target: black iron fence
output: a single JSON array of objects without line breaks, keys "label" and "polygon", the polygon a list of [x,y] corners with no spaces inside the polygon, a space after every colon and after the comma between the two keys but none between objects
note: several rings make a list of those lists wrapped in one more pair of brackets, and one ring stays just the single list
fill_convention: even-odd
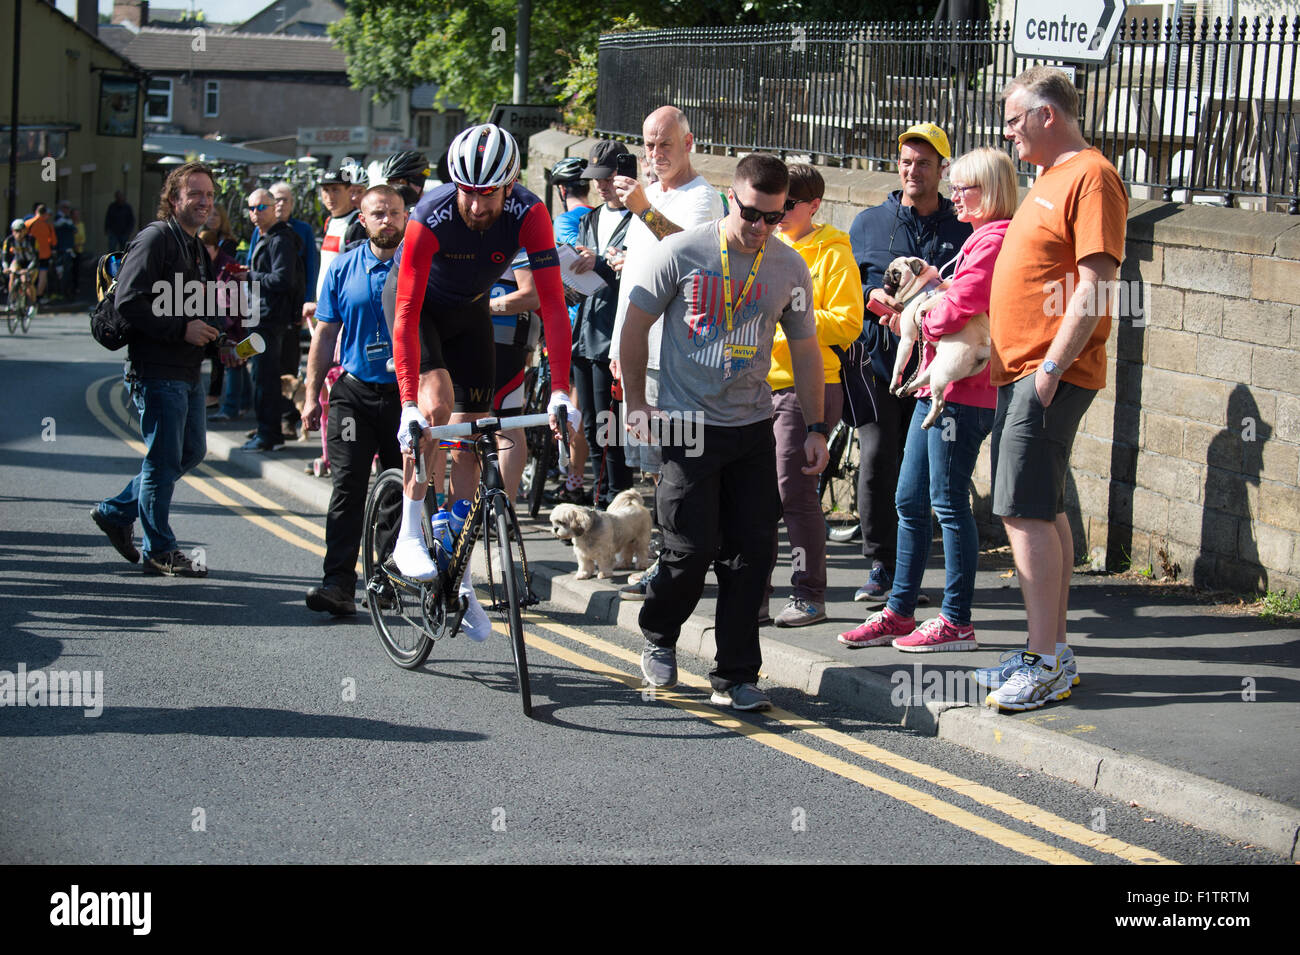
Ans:
[{"label": "black iron fence", "polygon": [[[897,159],[897,133],[914,122],[934,121],[947,130],[955,155],[973,147],[1003,142],[1000,91],[1010,79],[1037,61],[1013,56],[1010,24],[1005,23],[864,23],[798,24],[657,30],[604,35],[599,40],[597,123],[599,133],[638,140],[644,116],[658,106],[671,103],[686,111],[698,148],[729,152],[767,150],[833,164],[868,163],[883,169]],[[1113,161],[1136,196],[1300,212],[1300,104],[1295,97],[1300,15],[1293,19],[1129,21],[1121,26],[1106,64],[1074,67],[1085,135]]]}]

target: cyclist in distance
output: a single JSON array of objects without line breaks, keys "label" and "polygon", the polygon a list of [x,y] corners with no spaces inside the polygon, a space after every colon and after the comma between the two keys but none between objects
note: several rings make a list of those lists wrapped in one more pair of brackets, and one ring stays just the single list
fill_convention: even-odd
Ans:
[{"label": "cyclist in distance", "polygon": [[[421,517],[426,487],[417,483],[408,426],[415,421],[424,429],[449,422],[471,421],[489,414],[495,389],[494,341],[488,291],[521,246],[526,251],[539,298],[546,340],[563,343],[551,356],[553,389],[548,408],[555,429],[557,407],[566,405],[571,429],[582,421],[569,395],[569,343],[571,335],[551,221],[540,198],[517,183],[520,167],[519,149],[511,134],[492,124],[467,128],[454,139],[447,156],[452,181],[423,194],[407,225],[396,281],[393,341],[402,412],[399,439],[405,449],[403,520],[393,555],[399,570],[410,579],[432,579],[437,572],[421,537]],[[472,495],[477,478],[473,453],[454,454],[451,479],[453,499]],[[437,443],[426,438],[419,446],[430,474]],[[480,614],[467,578],[462,588],[473,604],[467,616]]]},{"label": "cyclist in distance", "polygon": [[8,300],[12,305],[15,290],[20,282],[25,284],[27,293],[33,302],[35,298],[35,287],[33,279],[37,263],[37,250],[35,242],[28,233],[25,220],[16,217],[11,223],[10,234],[5,237],[0,252],[0,261],[8,277]]}]

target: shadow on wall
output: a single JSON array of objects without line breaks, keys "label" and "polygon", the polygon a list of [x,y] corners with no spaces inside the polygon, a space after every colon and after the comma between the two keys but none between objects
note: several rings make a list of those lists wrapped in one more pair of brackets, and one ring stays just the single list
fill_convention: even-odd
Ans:
[{"label": "shadow on wall", "polygon": [[1206,485],[1203,499],[1200,552],[1194,564],[1193,583],[1203,587],[1226,587],[1236,590],[1268,592],[1268,571],[1261,565],[1247,485],[1260,483],[1263,444],[1271,437],[1272,428],[1261,420],[1257,403],[1247,385],[1237,384],[1228,397],[1225,428],[1211,440],[1207,453]]}]

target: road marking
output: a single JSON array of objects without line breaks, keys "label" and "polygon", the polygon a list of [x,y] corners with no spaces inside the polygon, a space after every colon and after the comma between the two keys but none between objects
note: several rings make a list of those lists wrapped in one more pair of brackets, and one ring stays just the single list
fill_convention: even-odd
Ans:
[{"label": "road marking", "polygon": [[[980,817],[928,794],[880,776],[853,764],[739,719],[696,698],[684,696],[671,690],[654,690],[654,697],[711,723],[889,797],[908,804],[930,815],[1024,855],[1053,864],[1089,865],[1087,860]],[[527,643],[543,652],[638,691],[643,689],[641,679],[533,634],[526,634]],[[680,673],[691,686],[708,682],[689,674]],[[508,636],[508,630],[502,623],[493,623],[494,629]]]},{"label": "road marking", "polygon": [[[1086,860],[990,821],[934,797],[740,719],[699,700],[666,690],[655,690],[655,697],[708,722],[910,805],[926,813],[1030,857],[1057,864],[1090,864]],[[1089,848],[1140,864],[1177,864],[1153,852],[1098,833],[998,791],[901,756],[776,707],[765,716],[802,733],[807,733],[853,754],[958,793],[985,806]],[[185,475],[182,480],[213,501],[290,544],[323,558],[324,548],[293,533],[223,493],[209,480]],[[527,643],[541,651],[641,692],[642,680],[537,635],[525,633]],[[234,479],[203,463],[197,468],[263,510],[323,537],[323,530]],[[639,666],[639,656],[632,651],[529,612],[527,621],[600,652]],[[146,450],[142,442],[132,437],[104,411],[96,391],[114,377],[93,382],[86,391],[86,403],[93,416],[110,432],[142,456]],[[710,688],[707,679],[680,670],[680,682],[697,689]],[[109,400],[121,418],[128,417],[122,397],[115,391]],[[509,635],[504,625],[495,622],[494,630]]]},{"label": "road marking", "polygon": [[[325,548],[315,542],[304,539],[226,495],[207,479],[186,475],[180,479],[214,502],[283,540],[322,558],[325,556]],[[133,437],[103,409],[97,391],[105,382],[112,382],[115,378],[106,378],[92,383],[88,388],[85,397],[87,406],[93,416],[112,434],[120,439],[142,457],[147,450],[143,442]],[[219,479],[225,477],[208,465],[200,464],[198,469]],[[117,407],[124,411],[121,396],[116,395]]]},{"label": "road marking", "polygon": [[[1136,864],[1179,864],[1150,850],[1095,832],[1086,826],[1071,822],[1002,792],[905,757],[779,708],[774,708],[766,713],[766,717],[866,759],[961,794],[985,806],[1089,848],[1115,856]],[[588,647],[639,667],[640,657],[635,652],[570,627],[530,613],[525,617],[528,621]],[[707,679],[679,670],[679,682],[702,689],[711,687]],[[637,678],[636,689],[642,685]]]}]

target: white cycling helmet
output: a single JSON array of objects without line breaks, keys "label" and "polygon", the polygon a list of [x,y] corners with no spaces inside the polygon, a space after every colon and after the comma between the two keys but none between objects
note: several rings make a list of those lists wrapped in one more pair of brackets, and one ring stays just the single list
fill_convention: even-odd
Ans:
[{"label": "white cycling helmet", "polygon": [[10,227],[11,230],[14,230],[25,227],[25,220],[20,218],[16,218],[11,222]]},{"label": "white cycling helmet", "polygon": [[448,151],[448,163],[451,179],[458,185],[484,189],[508,185],[518,177],[520,166],[519,149],[513,137],[500,127],[490,124],[482,124],[465,130],[456,136]]}]

